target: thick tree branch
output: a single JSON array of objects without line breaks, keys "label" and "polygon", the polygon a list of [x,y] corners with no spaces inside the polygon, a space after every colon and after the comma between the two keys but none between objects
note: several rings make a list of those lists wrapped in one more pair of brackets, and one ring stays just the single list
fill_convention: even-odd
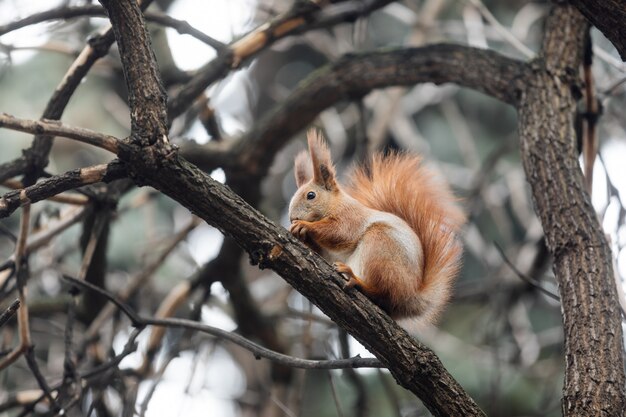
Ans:
[{"label": "thick tree branch", "polygon": [[[162,191],[238,242],[261,267],[271,267],[293,286],[312,301],[341,326],[351,333],[387,366],[399,383],[416,394],[435,415],[483,415],[480,409],[445,369],[434,353],[414,340],[384,313],[358,292],[344,292],[341,278],[331,266],[290,235],[284,228],[276,226],[225,187],[177,156],[166,142],[149,142],[146,135],[164,132],[164,101],[155,96],[152,101],[131,100],[131,111],[135,121],[132,134],[136,140],[119,154],[142,181]],[[134,1],[103,1],[103,5],[108,11],[122,55],[122,62],[125,67],[131,65],[136,69],[125,69],[130,95],[140,95],[144,90],[160,91],[160,82],[148,39],[139,37],[145,33],[140,11]],[[163,124],[157,126],[143,125],[151,122]],[[148,142],[157,144],[146,149]],[[131,27],[131,22],[142,27]]]},{"label": "thick tree branch", "polygon": [[619,53],[623,61],[626,61],[626,0],[572,0],[571,3],[581,11],[587,19],[603,33],[613,44]]},{"label": "thick tree branch", "polygon": [[[154,170],[150,166],[137,169],[145,182],[162,191],[238,242],[262,268],[272,268],[297,290],[312,301],[334,321],[353,335],[387,366],[399,383],[419,396],[434,415],[483,415],[478,408],[446,370],[434,353],[413,339],[384,313],[358,292],[347,293],[343,289],[343,281],[330,265],[291,236],[287,230],[274,224],[246,204],[242,199],[189,163],[177,158],[170,161]],[[211,198],[196,198],[201,195]]]},{"label": "thick tree branch", "polygon": [[581,14],[572,6],[556,5],[547,20],[545,38],[540,59],[533,63],[533,71],[519,105],[519,126],[523,164],[531,187],[536,209],[542,223],[548,248],[554,257],[554,268],[559,287],[564,325],[566,358],[563,409],[563,416],[612,416],[623,415],[626,405],[626,400],[621,316],[614,283],[611,252],[585,187],[578,159],[573,122],[577,98],[580,94],[577,76],[582,57],[583,43],[587,25]]},{"label": "thick tree branch", "polygon": [[[131,133],[133,141],[140,141],[142,145],[151,145],[159,141],[167,142],[167,130],[166,95],[160,77],[149,35],[144,23],[142,13],[138,6],[133,8],[115,7],[109,7],[109,1],[101,1],[106,9],[112,24],[120,53],[125,78],[129,93],[129,105],[131,109]],[[137,44],[147,47],[137,48]],[[122,32],[126,36],[121,36]]]}]

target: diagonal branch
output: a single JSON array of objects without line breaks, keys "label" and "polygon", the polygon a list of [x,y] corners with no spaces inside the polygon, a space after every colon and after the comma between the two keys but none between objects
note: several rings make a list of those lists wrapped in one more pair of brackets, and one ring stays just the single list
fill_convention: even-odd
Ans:
[{"label": "diagonal branch", "polygon": [[6,324],[15,314],[19,308],[20,306],[20,301],[19,299],[15,299],[0,316],[0,328]]},{"label": "diagonal branch", "polygon": [[[273,224],[234,193],[176,155],[166,141],[150,141],[151,135],[167,131],[163,120],[164,102],[157,97],[140,107],[140,100],[131,100],[131,113],[134,117],[133,131],[134,141],[119,154],[141,181],[162,191],[238,242],[261,267],[271,267],[295,288],[321,308],[327,315],[352,334],[386,365],[400,384],[420,397],[434,415],[483,415],[481,410],[447,371],[433,352],[413,339],[384,313],[361,294],[343,291],[341,278],[330,265],[295,239],[283,228]],[[160,81],[139,8],[133,0],[119,1],[101,0],[111,19],[120,48],[130,96],[143,94],[146,87],[150,91],[159,91]],[[156,127],[145,122],[164,123]]]}]

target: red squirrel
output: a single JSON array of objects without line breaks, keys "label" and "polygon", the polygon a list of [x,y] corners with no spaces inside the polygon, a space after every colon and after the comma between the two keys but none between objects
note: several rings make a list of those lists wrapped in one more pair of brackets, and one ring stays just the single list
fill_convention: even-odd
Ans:
[{"label": "red squirrel", "polygon": [[318,132],[310,130],[307,135],[309,152],[303,151],[296,157],[294,170],[298,189],[289,204],[290,232],[330,262],[334,262],[335,269],[347,278],[346,288],[356,287],[395,319],[418,318],[420,322],[434,322],[449,299],[452,283],[460,267],[461,247],[455,236],[466,219],[447,184],[437,178],[431,170],[423,166],[419,156],[395,152],[387,155],[375,154],[367,166],[358,168],[350,174],[346,187],[338,183],[328,147]]}]

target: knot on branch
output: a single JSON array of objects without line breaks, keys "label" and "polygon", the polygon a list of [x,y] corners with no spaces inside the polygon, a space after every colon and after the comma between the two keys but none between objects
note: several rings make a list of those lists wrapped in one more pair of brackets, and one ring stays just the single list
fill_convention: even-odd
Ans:
[{"label": "knot on branch", "polygon": [[87,40],[87,42],[94,51],[96,56],[99,57],[105,56],[109,50],[114,37],[112,31],[108,31],[107,33],[90,36]]},{"label": "knot on branch", "polygon": [[250,261],[251,265],[257,265],[261,269],[271,268],[276,261],[282,254],[284,249],[281,245],[267,241],[262,243],[262,247],[250,252],[249,251]]}]

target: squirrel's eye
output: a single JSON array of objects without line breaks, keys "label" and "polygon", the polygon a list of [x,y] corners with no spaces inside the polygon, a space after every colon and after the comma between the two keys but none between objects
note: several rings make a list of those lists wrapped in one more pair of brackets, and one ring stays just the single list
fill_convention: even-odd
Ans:
[{"label": "squirrel's eye", "polygon": [[315,198],[316,195],[315,192],[311,191],[310,190],[307,194],[307,200],[311,200]]}]

